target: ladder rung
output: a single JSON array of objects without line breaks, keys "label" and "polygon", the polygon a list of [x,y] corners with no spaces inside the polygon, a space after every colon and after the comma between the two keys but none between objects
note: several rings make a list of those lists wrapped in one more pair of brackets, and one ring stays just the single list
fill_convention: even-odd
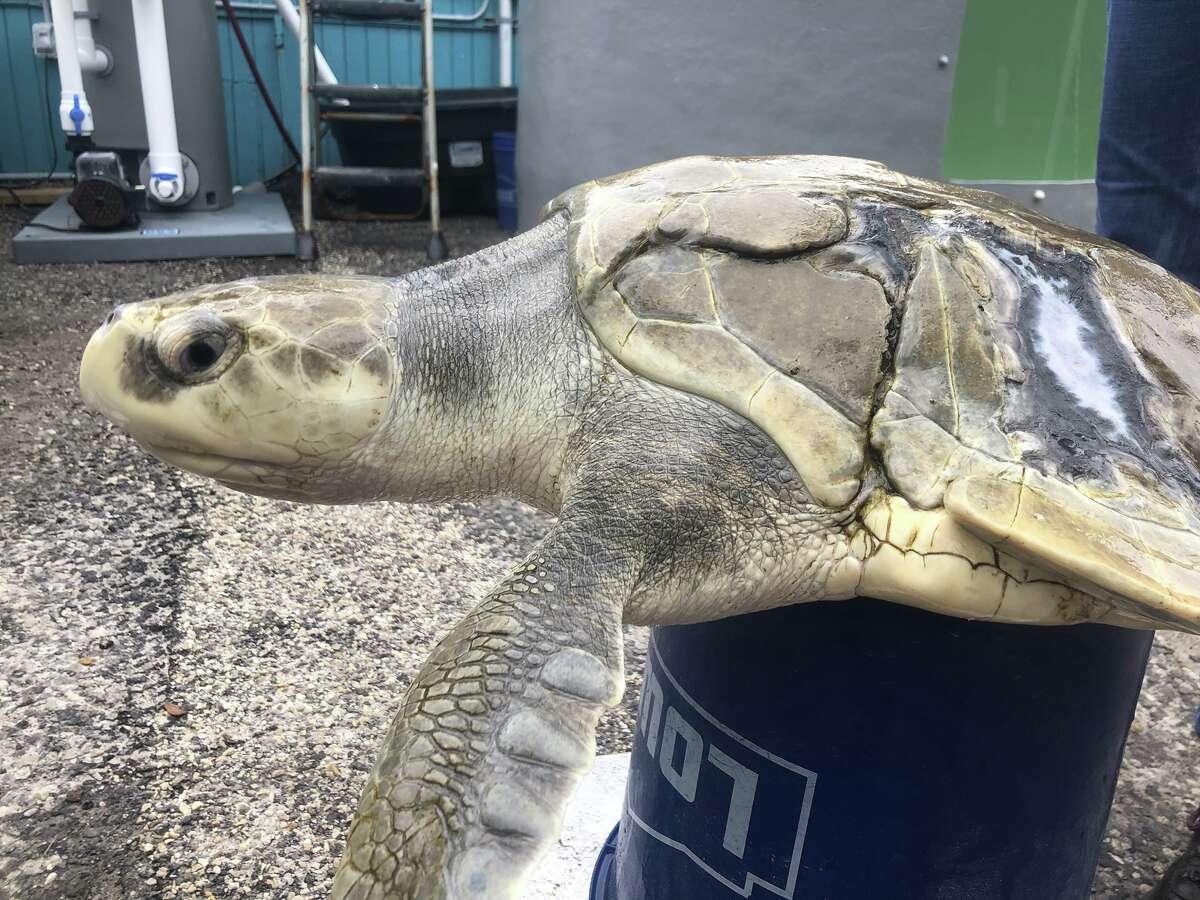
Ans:
[{"label": "ladder rung", "polygon": [[[322,107],[328,106],[330,101],[345,100],[355,107],[375,108],[380,111],[421,113],[423,106],[423,94],[422,89],[383,85],[313,85],[312,93],[323,101]],[[436,92],[436,107],[439,112],[485,108],[515,108],[517,104],[516,88],[473,89],[443,89]],[[326,109],[322,109],[323,117],[329,114]]]},{"label": "ladder rung", "polygon": [[311,89],[314,96],[329,99],[344,99],[352,101],[398,104],[420,104],[423,99],[423,90],[419,88],[389,85],[367,84],[314,84]]},{"label": "ladder rung", "polygon": [[312,8],[315,13],[339,15],[349,18],[390,19],[419,19],[422,15],[422,4],[416,0],[312,0]]},{"label": "ladder rung", "polygon": [[459,89],[441,89],[436,92],[436,106],[439,111],[464,110],[479,108],[515,108],[517,104],[516,88],[461,88]]},{"label": "ladder rung", "polygon": [[366,187],[390,187],[421,186],[426,181],[425,170],[418,168],[368,167],[336,166],[322,166],[314,170],[314,177],[317,182],[324,185]]},{"label": "ladder rung", "polygon": [[422,121],[422,116],[416,113],[379,111],[357,111],[332,108],[320,112],[321,120],[360,122],[385,122],[418,123]]}]

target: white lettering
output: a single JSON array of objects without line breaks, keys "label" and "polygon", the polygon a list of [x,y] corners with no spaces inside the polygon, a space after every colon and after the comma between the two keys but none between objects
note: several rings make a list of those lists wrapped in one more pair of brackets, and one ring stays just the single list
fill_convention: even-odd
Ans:
[{"label": "white lettering", "polygon": [[652,672],[648,672],[642,693],[638,723],[638,727],[646,741],[647,749],[651,757],[655,756],[659,735],[659,728],[663,704],[663,691],[660,683]]},{"label": "white lettering", "polygon": [[709,746],[708,760],[733,780],[733,784],[723,841],[723,847],[741,860],[744,854],[750,820],[757,787],[758,774],[738,762],[714,746]]},{"label": "white lettering", "polygon": [[[704,745],[701,735],[677,713],[674,707],[668,707],[662,737],[661,753],[659,760],[662,773],[679,794],[690,803],[694,801]],[[686,744],[682,768],[677,772],[673,767],[673,759],[677,735],[683,738]]]}]

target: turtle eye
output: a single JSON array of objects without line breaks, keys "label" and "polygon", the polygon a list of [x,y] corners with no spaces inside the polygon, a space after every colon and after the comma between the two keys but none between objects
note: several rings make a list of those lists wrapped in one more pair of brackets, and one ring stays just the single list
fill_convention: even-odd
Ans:
[{"label": "turtle eye", "polygon": [[164,376],[188,384],[205,382],[217,377],[237,359],[243,344],[239,330],[205,309],[167,318],[157,330],[153,355]]},{"label": "turtle eye", "polygon": [[227,346],[227,342],[223,335],[215,334],[208,334],[197,337],[183,346],[178,357],[178,368],[184,374],[189,376],[202,375],[218,363]]}]

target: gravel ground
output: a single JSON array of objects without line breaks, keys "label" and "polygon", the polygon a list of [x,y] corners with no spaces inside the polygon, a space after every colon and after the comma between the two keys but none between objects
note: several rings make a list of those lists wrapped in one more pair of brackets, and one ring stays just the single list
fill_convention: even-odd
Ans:
[{"label": "gravel ground", "polygon": [[[302,269],[296,260],[208,260],[147,264],[17,268],[0,256],[0,664],[0,899],[324,898],[361,783],[401,693],[432,644],[545,531],[547,518],[516,503],[306,508],[232,493],[163,466],[81,407],[76,390],[77,361],[87,336],[111,306],[206,282]],[[1158,639],[1129,745],[1095,895],[1116,900],[1144,895],[1184,842],[1182,820],[1200,793],[1191,715],[1200,698],[1200,643],[1176,634]],[[395,274],[423,264],[423,226],[337,223],[320,225],[321,271]],[[631,681],[625,704],[601,723],[601,752],[627,751],[645,644],[645,631],[630,630],[627,650]],[[489,220],[450,220],[447,235],[459,254],[503,238]],[[17,215],[0,218],[0,246],[16,231]]]}]

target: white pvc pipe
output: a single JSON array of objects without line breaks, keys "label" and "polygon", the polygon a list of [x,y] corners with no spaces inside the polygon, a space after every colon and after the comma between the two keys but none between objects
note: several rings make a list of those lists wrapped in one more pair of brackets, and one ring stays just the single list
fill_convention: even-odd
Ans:
[{"label": "white pvc pipe", "polygon": [[149,147],[149,193],[156,202],[171,205],[183,199],[185,189],[182,163],[178,143],[173,93],[167,45],[163,0],[131,0],[139,70]]},{"label": "white pvc pipe", "polygon": [[432,11],[432,0],[424,0],[422,19],[422,31],[424,107],[423,124],[426,139],[425,158],[429,183],[429,207],[431,231],[434,235],[440,235],[440,201],[438,147],[434,67],[434,33]]},{"label": "white pvc pipe", "polygon": [[[483,18],[493,0],[480,0],[480,4],[474,12],[467,14],[442,14],[436,12],[433,16],[434,22],[463,23],[475,22]],[[232,5],[235,10],[260,11],[266,11],[270,9],[270,4],[250,2],[246,0],[233,0]],[[219,8],[223,8],[222,0],[215,0],[215,5]]]},{"label": "white pvc pipe", "polygon": [[62,85],[59,110],[61,128],[69,135],[91,135],[93,131],[93,121],[92,112],[83,88],[81,67],[77,47],[73,4],[72,0],[51,0],[51,14],[55,40],[55,47],[61,84]]},{"label": "white pvc pipe", "polygon": [[[298,11],[290,0],[275,0],[276,7],[284,24],[299,42],[300,38],[300,20]],[[314,45],[314,51],[317,81],[323,84],[337,85],[338,81],[319,48]]]},{"label": "white pvc pipe", "polygon": [[106,74],[111,70],[113,63],[111,55],[107,49],[94,43],[88,0],[73,0],[74,26],[78,59],[82,70],[91,73]]},{"label": "white pvc pipe", "polygon": [[499,0],[498,49],[499,53],[499,86],[504,87],[511,87],[513,83],[513,52],[512,35],[513,5],[511,0]]},{"label": "white pvc pipe", "polygon": [[312,151],[311,116],[312,98],[310,92],[310,71],[311,13],[308,7],[308,0],[300,0],[298,41],[299,45],[300,81],[300,104],[301,148],[302,230],[306,238],[311,240],[313,228],[312,184]]},{"label": "white pvc pipe", "polygon": [[473,13],[467,14],[442,14],[434,13],[432,17],[434,22],[442,22],[465,23],[474,22],[483,18],[490,4],[491,0],[482,0],[479,6]]}]

